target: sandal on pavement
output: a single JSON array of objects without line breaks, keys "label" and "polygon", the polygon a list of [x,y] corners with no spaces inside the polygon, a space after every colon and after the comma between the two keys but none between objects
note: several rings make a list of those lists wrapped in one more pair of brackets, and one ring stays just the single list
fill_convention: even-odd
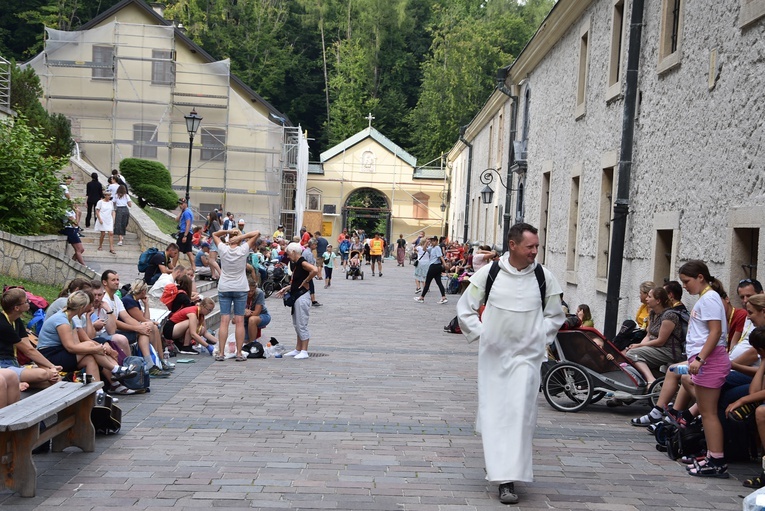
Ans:
[{"label": "sandal on pavement", "polygon": [[727,470],[727,464],[718,465],[711,462],[708,457],[704,462],[696,462],[693,467],[689,467],[688,472],[691,476],[702,477],[727,478],[729,477]]},{"label": "sandal on pavement", "polygon": [[761,472],[761,474],[751,479],[747,479],[742,483],[744,487],[755,489],[761,488],[765,486],[765,472]]},{"label": "sandal on pavement", "polygon": [[664,417],[655,418],[649,413],[640,417],[631,419],[630,423],[632,426],[641,427],[647,427],[651,425],[662,421]]},{"label": "sandal on pavement", "polygon": [[111,388],[109,391],[110,394],[127,395],[132,395],[136,393],[136,391],[128,388],[125,386],[121,384],[120,384]]},{"label": "sandal on pavement", "polygon": [[215,357],[215,361],[225,361],[225,357],[222,355],[216,355]]},{"label": "sandal on pavement", "polygon": [[238,362],[242,361],[246,361],[247,359],[246,357],[240,354],[238,355],[237,355],[235,360]]}]

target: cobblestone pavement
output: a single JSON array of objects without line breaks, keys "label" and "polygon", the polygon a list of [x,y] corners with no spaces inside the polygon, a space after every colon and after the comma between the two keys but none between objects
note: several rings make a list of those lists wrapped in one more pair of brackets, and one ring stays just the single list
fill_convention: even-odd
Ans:
[{"label": "cobblestone pavement", "polygon": [[[446,334],[441,328],[454,316],[455,295],[447,305],[437,305],[438,293],[430,293],[423,305],[413,302],[412,267],[399,268],[388,260],[383,277],[373,277],[365,266],[365,280],[346,280],[339,270],[329,291],[316,282],[322,307],[312,309],[310,360],[279,359],[217,362],[201,355],[194,364],[179,365],[172,379],[154,381],[149,395],[124,397],[119,401],[126,415],[120,435],[97,438],[97,453],[53,453],[34,456],[39,472],[37,498],[23,499],[6,491],[0,494],[2,508],[22,510],[204,508],[383,510],[471,510],[502,509],[494,486],[486,483],[480,438],[472,432],[476,405],[476,345],[467,345],[462,336]],[[645,411],[638,406],[610,409],[599,403],[573,415],[553,411],[540,393],[540,415],[534,444],[535,482],[515,485],[521,500],[514,508],[523,510],[570,509],[605,510],[707,509],[728,510],[741,509],[741,497],[748,493],[739,480],[757,473],[755,464],[733,466],[734,478],[723,480],[691,478],[682,467],[657,451],[645,430],[628,426],[627,419]],[[275,319],[265,332],[291,348],[294,336],[288,311],[274,297],[266,301]]]}]

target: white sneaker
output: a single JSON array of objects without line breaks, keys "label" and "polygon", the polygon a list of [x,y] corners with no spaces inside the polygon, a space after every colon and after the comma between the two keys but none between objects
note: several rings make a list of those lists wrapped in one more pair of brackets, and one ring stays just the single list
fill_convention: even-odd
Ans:
[{"label": "white sneaker", "polygon": [[420,302],[420,303],[424,302],[424,300],[423,298],[419,296],[415,296],[414,299],[415,302]]},{"label": "white sneaker", "polygon": [[300,352],[299,350],[293,350],[289,352],[284,354],[283,357],[293,357],[297,356]]},{"label": "white sneaker", "polygon": [[300,351],[297,355],[294,356],[295,359],[305,359],[309,358],[309,355],[307,351],[306,350],[302,350],[304,351]]},{"label": "white sneaker", "polygon": [[448,299],[445,297],[444,297],[436,303],[440,304],[444,304],[448,303]]}]

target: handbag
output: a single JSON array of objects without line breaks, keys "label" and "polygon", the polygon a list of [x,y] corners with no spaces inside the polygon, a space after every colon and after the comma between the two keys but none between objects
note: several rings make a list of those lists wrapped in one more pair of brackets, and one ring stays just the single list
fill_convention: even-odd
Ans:
[{"label": "handbag", "polygon": [[283,302],[285,307],[293,307],[298,298],[305,294],[308,290],[303,287],[301,287],[298,292],[294,293],[294,294],[288,291],[283,295]]},{"label": "handbag", "polygon": [[422,259],[423,256],[424,258],[425,252],[423,252],[423,253],[419,258],[414,261],[414,266],[417,267],[419,263],[420,259]]}]

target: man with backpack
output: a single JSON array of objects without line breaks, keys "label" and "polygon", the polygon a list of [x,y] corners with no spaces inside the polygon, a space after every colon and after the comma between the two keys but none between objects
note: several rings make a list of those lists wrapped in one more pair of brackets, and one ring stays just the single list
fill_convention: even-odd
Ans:
[{"label": "man with backpack", "polygon": [[158,252],[151,256],[144,272],[144,281],[147,285],[152,286],[162,274],[169,274],[176,265],[179,252],[178,244],[170,243],[164,252]]},{"label": "man with backpack", "polygon": [[[479,340],[478,365],[478,406],[476,430],[481,433],[488,481],[499,483],[499,500],[506,505],[518,502],[514,481],[533,481],[532,458],[532,443],[537,414],[537,400],[540,383],[540,368],[546,356],[547,345],[552,343],[565,318],[561,303],[562,290],[554,275],[535,261],[539,245],[538,230],[529,224],[519,223],[510,228],[509,235],[509,251],[496,262],[481,269],[471,277],[469,286],[458,302],[457,313],[461,330],[469,342]],[[479,311],[482,305],[486,307],[481,318]]]},{"label": "man with backpack", "polygon": [[348,262],[350,249],[351,247],[351,241],[346,237],[340,241],[339,246],[339,250],[341,258],[341,264],[343,273],[346,271]]}]

